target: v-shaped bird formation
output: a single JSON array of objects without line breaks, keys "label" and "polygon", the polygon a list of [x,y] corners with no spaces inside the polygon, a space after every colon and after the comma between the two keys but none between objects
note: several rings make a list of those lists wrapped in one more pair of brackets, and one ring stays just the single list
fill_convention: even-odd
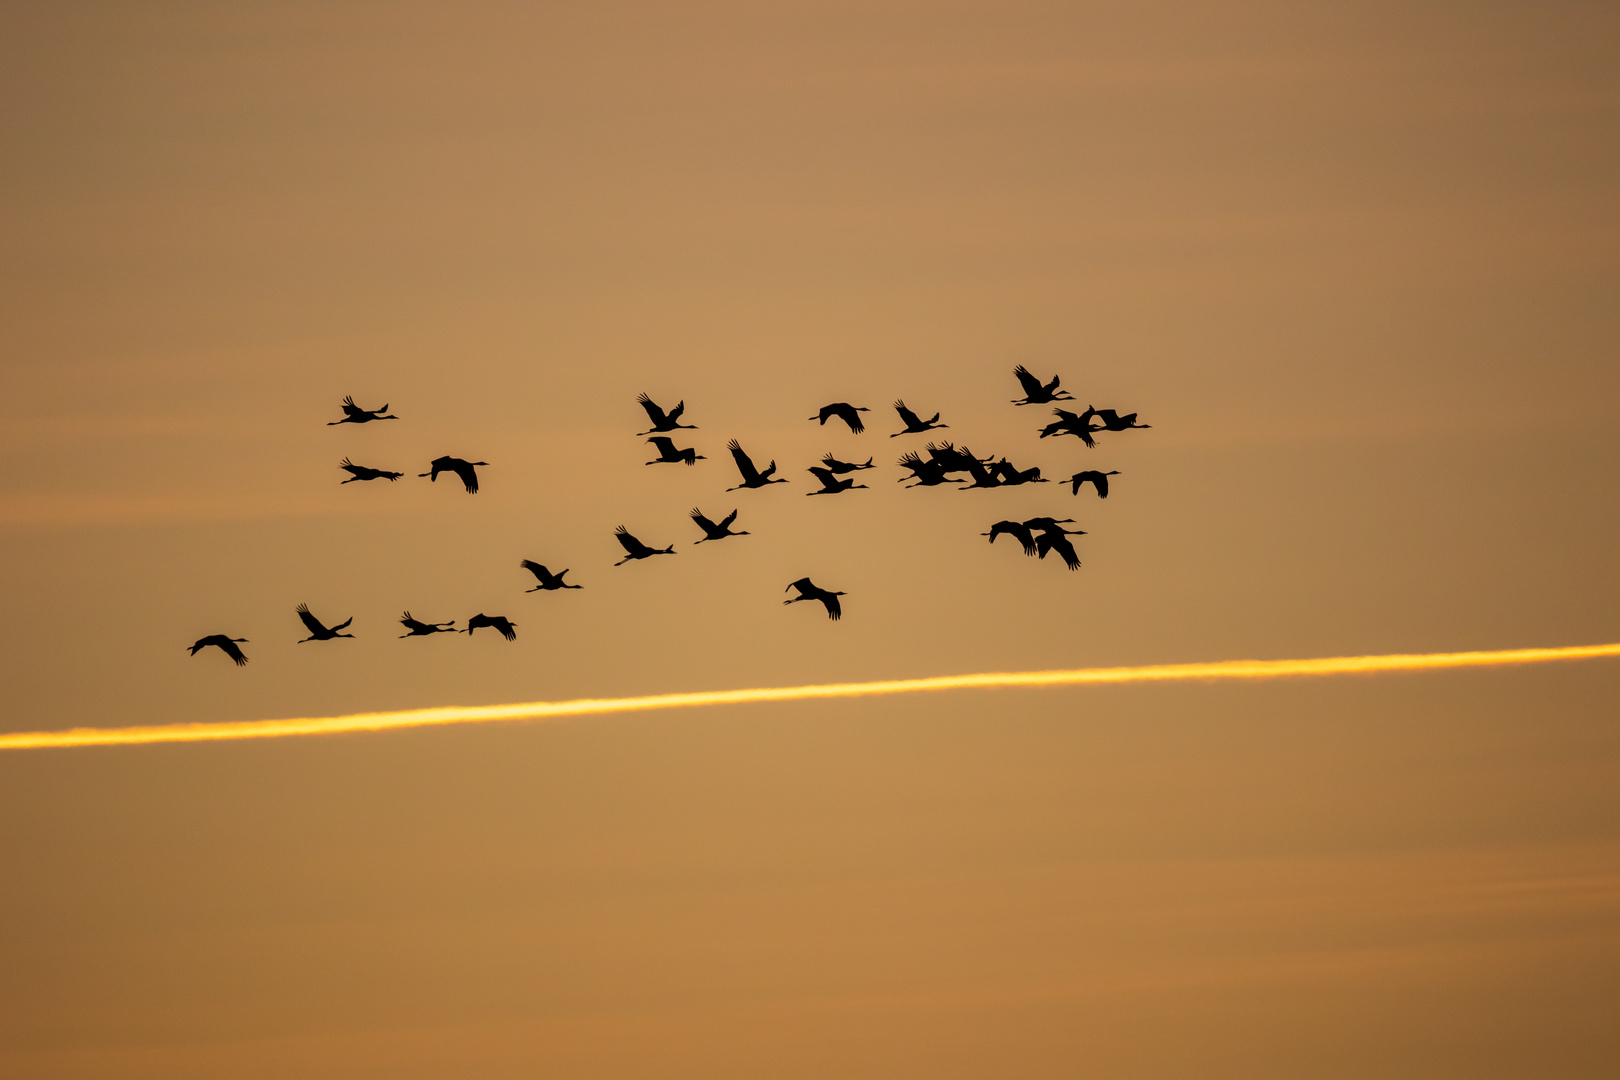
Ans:
[{"label": "v-shaped bird formation", "polygon": [[[1020,468],[1003,455],[985,455],[937,437],[919,449],[907,450],[897,462],[905,488],[956,486],[953,490],[964,491],[1048,483],[1038,466]],[[1089,450],[1097,447],[1096,435],[1151,427],[1137,422],[1137,414],[1088,406],[1079,414],[1054,403],[1075,400],[1056,375],[1044,383],[1021,364],[1012,372],[1024,394],[1011,405],[1052,405],[1052,419],[1037,430],[1040,440],[1072,434]],[[1085,530],[1064,528],[1075,519],[1044,516],[1021,520],[1000,520],[982,534],[992,544],[1004,534],[1016,541],[1024,556],[1043,559],[1052,554],[1072,572],[1082,565],[1071,538],[1086,535]],[[690,467],[708,458],[694,446],[677,446],[675,431],[698,431],[698,425],[681,423],[687,406],[683,399],[667,411],[643,392],[637,399],[652,426],[637,434],[659,454],[645,465],[680,464]],[[830,452],[808,470],[820,486],[805,495],[835,495],[868,488],[857,474],[876,468],[872,455],[861,461],[843,461]],[[418,621],[407,609],[399,621],[406,631],[401,638],[492,629],[508,642],[516,641],[516,623],[504,615],[475,614],[458,631],[454,621]],[[726,493],[790,483],[773,459],[762,469],[735,438],[726,443],[739,479]],[[453,473],[469,495],[480,492],[479,470],[489,464],[446,455],[433,459],[420,477],[436,481],[441,473]],[[829,620],[841,620],[843,591],[824,589],[806,576],[790,583],[784,591],[798,591],[784,605],[810,600],[822,603]],[[693,544],[751,535],[748,530],[733,529],[740,510],[734,508],[717,522],[694,506],[689,517],[704,535]],[[620,525],[613,532],[625,554],[614,566],[677,553],[674,542],[657,548]],[[840,420],[854,437],[866,432],[865,407],[841,401],[824,405],[809,419],[824,427],[830,419]],[[353,616],[329,627],[302,602],[294,609],[308,634],[298,643],[349,638]],[[948,427],[936,412],[927,420],[898,398],[892,404],[902,427],[888,438],[929,434]],[[518,564],[538,582],[525,592],[576,590],[584,586],[563,581],[569,569],[555,571],[528,558]],[[398,419],[386,403],[376,409],[362,408],[351,395],[340,404],[344,415],[326,426]],[[1121,475],[1118,470],[1083,469],[1066,480],[1074,497],[1089,482],[1100,499],[1109,498],[1111,477]],[[248,639],[210,633],[187,648],[192,655],[212,645],[241,667],[248,659],[238,646]],[[405,472],[360,465],[345,456],[338,468],[351,475],[339,484],[378,480],[398,481]]]}]

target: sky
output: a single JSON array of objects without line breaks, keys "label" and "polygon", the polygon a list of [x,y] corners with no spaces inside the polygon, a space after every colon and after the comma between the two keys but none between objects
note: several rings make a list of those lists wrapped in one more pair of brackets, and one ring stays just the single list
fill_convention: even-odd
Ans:
[{"label": "sky", "polygon": [[[226,721],[1041,669],[1620,642],[1619,216],[1620,13],[1602,3],[1013,3],[988,4],[0,3],[0,198],[0,731]],[[1590,662],[1278,682],[978,690],[251,742],[0,752],[0,1072],[12,1077],[532,1077],[1603,1077],[1613,1070],[1620,991],[1620,666]],[[1055,483],[999,491],[903,490],[895,398],[950,425],[941,435],[1060,480],[1080,468],[1119,469],[1106,502]],[[1045,409],[1013,406],[1016,364],[1153,427],[1078,441],[1037,438]],[[1075,517],[1078,573],[980,536],[1000,518]],[[685,408],[697,465],[649,465],[640,393]],[[437,621],[506,614],[518,633],[397,640],[400,611]],[[865,490],[812,499],[808,466],[825,453],[874,462]],[[440,454],[487,462],[479,495],[416,477]],[[731,494],[730,438],[792,482]],[[782,591],[803,575],[848,594],[838,623]],[[805,420],[831,400],[870,406],[863,435]],[[580,591],[529,594],[522,558],[569,570]],[[616,525],[677,555],[614,567]],[[299,602],[357,637],[300,645]],[[249,638],[247,667],[187,645],[214,632]],[[693,506],[751,535],[694,547]],[[345,394],[400,420],[332,427]],[[339,486],[343,457],[407,476]]]}]

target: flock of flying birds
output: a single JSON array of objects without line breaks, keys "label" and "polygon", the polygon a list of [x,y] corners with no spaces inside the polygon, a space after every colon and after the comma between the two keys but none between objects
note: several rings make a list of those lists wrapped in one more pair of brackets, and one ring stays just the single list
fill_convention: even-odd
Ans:
[{"label": "flock of flying birds", "polygon": [[[984,456],[942,440],[903,454],[897,463],[907,474],[898,479],[909,488],[962,484],[966,490],[1049,482],[1036,467],[1021,470],[1004,457]],[[1136,422],[1137,415],[1090,407],[1080,414],[1055,406],[1055,402],[1074,400],[1055,376],[1044,384],[1021,365],[1013,371],[1025,394],[1012,405],[1054,405],[1054,420],[1040,429],[1040,438],[1073,435],[1093,449],[1096,434],[1150,427]],[[1042,558],[1055,553],[1071,571],[1081,565],[1070,538],[1085,532],[1063,528],[1074,521],[1046,516],[1022,521],[998,520],[985,534],[991,543],[1004,534],[1017,540],[1026,556]],[[667,412],[643,393],[638,400],[651,421],[649,429],[640,433],[659,455],[645,464],[692,464],[705,458],[692,447],[676,447],[674,432],[697,428],[680,422],[685,410],[684,400]],[[822,486],[807,495],[831,495],[868,487],[855,482],[855,474],[875,468],[872,457],[859,463],[842,461],[830,453],[808,470]],[[405,611],[400,620],[407,637],[491,628],[510,642],[516,639],[515,624],[505,617],[476,614],[458,631],[453,622],[421,622]],[[741,481],[727,492],[789,482],[776,475],[776,461],[760,470],[734,438],[727,444]],[[479,493],[477,469],[488,464],[444,455],[431,461],[429,471],[418,475],[434,482],[441,473],[455,473],[469,494]],[[833,621],[841,618],[844,592],[822,589],[805,576],[789,584],[784,591],[798,591],[787,603],[819,601]],[[346,632],[354,617],[328,628],[302,603],[295,610],[309,633],[300,643],[355,637]],[[717,523],[694,507],[689,516],[705,535],[695,544],[750,534],[732,529],[738,515],[736,508]],[[829,419],[839,419],[855,434],[865,433],[864,407],[838,402],[823,406],[813,419],[824,427]],[[626,554],[615,566],[675,552],[674,545],[654,549],[620,525],[614,533]],[[945,428],[938,412],[926,421],[899,399],[892,404],[904,428],[888,437],[917,435]],[[519,564],[539,582],[530,592],[582,588],[565,582],[566,569],[554,573],[545,565],[526,559]],[[397,419],[386,405],[368,411],[346,396],[341,407],[345,415],[327,426]],[[351,475],[340,484],[379,480],[398,481],[405,473],[355,464],[345,456],[339,467]],[[248,640],[214,633],[188,647],[192,655],[211,645],[220,649],[240,666],[248,661],[238,646]],[[1119,471],[1083,470],[1066,480],[1075,496],[1089,482],[1100,498],[1108,498],[1110,477]]]}]

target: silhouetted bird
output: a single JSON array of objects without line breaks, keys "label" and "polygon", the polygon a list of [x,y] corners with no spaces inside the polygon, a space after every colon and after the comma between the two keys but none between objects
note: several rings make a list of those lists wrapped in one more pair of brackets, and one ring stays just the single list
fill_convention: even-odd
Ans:
[{"label": "silhouetted bird", "polygon": [[409,631],[399,637],[422,636],[444,632],[454,632],[454,620],[441,623],[425,623],[413,618],[408,610],[403,613],[400,623]]},{"label": "silhouetted bird", "polygon": [[1082,485],[1089,481],[1094,484],[1097,493],[1100,498],[1106,499],[1108,495],[1109,483],[1107,477],[1120,474],[1117,470],[1105,472],[1094,470],[1087,470],[1074,474],[1070,479],[1073,494],[1077,495]]},{"label": "silhouetted bird", "polygon": [[1038,530],[1053,529],[1062,524],[1074,523],[1074,519],[1054,519],[1048,516],[1027,519],[1023,522],[1024,526],[1032,530]]},{"label": "silhouetted bird", "polygon": [[1019,541],[1026,556],[1035,556],[1037,551],[1035,541],[1027,524],[1015,521],[1003,520],[994,524],[989,532],[981,535],[989,537],[989,542],[993,544],[998,535],[1010,535]]},{"label": "silhouetted bird", "polygon": [[1103,429],[1112,432],[1124,431],[1134,428],[1150,428],[1151,425],[1140,424],[1136,423],[1137,413],[1131,413],[1121,417],[1113,409],[1093,410],[1088,407],[1088,412],[1093,412],[1103,423]]},{"label": "silhouetted bird", "polygon": [[307,605],[302,603],[297,606],[296,610],[302,622],[310,632],[310,636],[302,639],[298,642],[331,640],[338,637],[353,638],[352,634],[339,633],[352,623],[352,617],[329,629],[313,616]]},{"label": "silhouetted bird", "polygon": [[1040,433],[1041,438],[1057,435],[1072,434],[1080,438],[1088,448],[1095,448],[1095,442],[1092,435],[1104,428],[1091,425],[1090,420],[1096,412],[1089,407],[1084,414],[1077,414],[1058,408],[1053,411],[1060,419],[1047,425]]},{"label": "silhouetted bird", "polygon": [[976,464],[986,464],[988,459],[982,461],[970,453],[958,448],[948,441],[937,444],[930,442],[924,447],[928,452],[931,460],[940,466],[946,473],[971,471]]},{"label": "silhouetted bird", "polygon": [[912,476],[898,478],[896,482],[903,482],[909,478],[916,482],[906,485],[908,489],[923,486],[938,486],[945,483],[963,483],[958,479],[947,478],[945,466],[937,461],[929,460],[925,461],[915,452],[904,454],[897,464],[911,471]]},{"label": "silhouetted bird", "polygon": [[542,591],[553,591],[561,589],[581,589],[583,586],[567,584],[562,580],[569,571],[565,569],[554,574],[543,565],[526,559],[519,563],[521,567],[528,570],[535,576],[539,583],[536,587],[525,592]]},{"label": "silhouetted bird", "polygon": [[1023,366],[1019,365],[1013,371],[1025,393],[1025,398],[1012,400],[1015,405],[1050,403],[1059,400],[1072,400],[1072,396],[1065,391],[1059,389],[1060,378],[1055,375],[1049,383],[1044,385]]},{"label": "silhouetted bird", "polygon": [[844,421],[849,427],[852,433],[858,434],[864,432],[865,428],[863,421],[856,413],[870,411],[863,407],[856,407],[847,403],[839,402],[826,405],[820,409],[817,417],[809,418],[818,420],[823,427],[830,417],[836,417]]},{"label": "silhouetted bird", "polygon": [[1033,467],[1029,469],[1020,471],[1003,457],[991,470],[1001,486],[1015,486],[1031,483],[1050,482],[1041,477],[1039,467]]},{"label": "silhouetted bird", "polygon": [[418,474],[435,482],[440,472],[451,471],[459,476],[469,494],[476,494],[479,490],[478,478],[474,466],[487,466],[486,462],[470,462],[454,457],[445,456],[432,460],[430,473]]},{"label": "silhouetted bird", "polygon": [[900,400],[896,400],[893,405],[902,421],[906,426],[904,430],[893,434],[889,437],[896,437],[906,434],[920,433],[937,428],[944,428],[949,426],[937,422],[940,415],[937,411],[929,421],[923,421]]},{"label": "silhouetted bird", "polygon": [[375,420],[397,419],[397,416],[385,415],[389,407],[387,403],[379,409],[373,410],[362,409],[356,405],[352,396],[346,396],[343,401],[342,408],[345,414],[344,418],[338,421],[330,422],[325,426],[333,426],[345,423],[365,423]]},{"label": "silhouetted bird", "polygon": [[667,463],[684,463],[689,466],[694,464],[695,460],[706,459],[695,453],[695,448],[676,449],[672,439],[665,436],[655,436],[646,440],[654,444],[660,453],[660,457],[644,464]]},{"label": "silhouetted bird", "polygon": [[750,535],[749,531],[732,531],[729,526],[736,520],[738,512],[736,508],[718,524],[709,519],[697,508],[693,508],[690,514],[691,519],[706,533],[702,540],[695,541],[694,545],[702,542],[736,536]]},{"label": "silhouetted bird", "polygon": [[247,662],[247,658],[237,646],[237,643],[246,643],[249,639],[232,639],[225,635],[215,634],[200,639],[189,647],[190,655],[195,656],[198,651],[206,647],[213,646],[217,647],[233,660],[237,666],[244,666]]},{"label": "silhouetted bird", "polygon": [[668,432],[678,429],[696,429],[696,425],[683,425],[678,422],[684,411],[684,399],[667,414],[643,392],[637,399],[647,413],[652,426],[649,430],[636,434],[648,435],[658,432]]},{"label": "silhouetted bird", "polygon": [[799,596],[783,601],[785,605],[805,600],[819,601],[823,603],[830,619],[838,621],[841,617],[841,604],[837,598],[847,593],[828,591],[815,586],[807,576],[791,583],[786,589],[799,589]]},{"label": "silhouetted bird", "polygon": [[515,641],[515,624],[509,621],[506,617],[498,616],[491,617],[481,613],[469,619],[467,628],[463,631],[470,635],[477,629],[481,627],[490,627],[495,629],[509,642]]},{"label": "silhouetted bird", "polygon": [[866,463],[849,463],[841,461],[829,453],[821,459],[824,466],[831,471],[837,474],[845,474],[855,471],[874,468],[873,459],[869,457]]},{"label": "silhouetted bird", "polygon": [[626,557],[613,565],[617,566],[631,560],[641,560],[657,554],[675,554],[673,545],[663,549],[655,549],[648,546],[628,532],[626,528],[621,525],[615,531],[616,538],[627,553]]},{"label": "silhouetted bird", "polygon": [[734,491],[740,488],[761,488],[771,483],[786,483],[786,479],[771,479],[776,469],[776,461],[772,460],[768,468],[762,471],[756,469],[748,455],[742,450],[737,440],[733,439],[726,445],[735,460],[743,483],[726,491]]},{"label": "silhouetted bird", "polygon": [[867,485],[856,485],[852,479],[838,479],[833,472],[827,469],[816,467],[807,469],[823,484],[822,490],[806,493],[810,495],[831,494],[850,490],[854,488],[866,489]]},{"label": "silhouetted bird", "polygon": [[340,464],[340,468],[352,474],[350,479],[340,482],[341,485],[357,481],[368,481],[378,479],[386,479],[390,481],[397,481],[403,474],[399,472],[386,471],[352,464],[347,457]]},{"label": "silhouetted bird", "polygon": [[1044,523],[1038,526],[1040,534],[1035,537],[1038,556],[1043,560],[1049,552],[1057,552],[1071,571],[1080,569],[1081,563],[1068,537],[1085,534],[1084,530],[1066,530],[1050,518],[1033,520]]},{"label": "silhouetted bird", "polygon": [[964,449],[962,453],[965,469],[971,477],[971,481],[963,490],[967,490],[971,488],[994,488],[999,486],[997,475],[989,469],[979,459]]}]

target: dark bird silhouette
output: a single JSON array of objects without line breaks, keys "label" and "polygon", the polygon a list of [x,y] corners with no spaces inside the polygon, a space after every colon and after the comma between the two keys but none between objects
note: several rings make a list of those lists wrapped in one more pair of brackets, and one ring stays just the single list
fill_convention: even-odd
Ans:
[{"label": "dark bird silhouette", "polygon": [[1099,410],[1093,410],[1088,407],[1088,412],[1093,413],[1103,422],[1103,430],[1117,432],[1137,428],[1150,428],[1151,425],[1140,424],[1136,423],[1137,413],[1131,413],[1122,417],[1113,409]]},{"label": "dark bird silhouette", "polygon": [[832,494],[850,490],[855,488],[866,489],[867,485],[854,483],[853,478],[840,480],[832,471],[818,467],[810,467],[807,471],[811,472],[823,485],[822,490],[806,493],[810,495]]},{"label": "dark bird silhouette", "polygon": [[823,603],[830,619],[835,620],[841,619],[841,604],[837,598],[847,593],[824,590],[814,585],[809,578],[805,577],[791,583],[786,589],[799,589],[799,596],[783,601],[784,605],[806,600],[815,600]]},{"label": "dark bird silhouette", "polygon": [[1065,391],[1059,389],[1060,379],[1056,374],[1049,383],[1043,386],[1038,379],[1023,366],[1019,365],[1013,371],[1025,393],[1025,398],[1015,399],[1011,402],[1016,405],[1051,403],[1058,400],[1072,400],[1072,396]]},{"label": "dark bird silhouette", "polygon": [[631,560],[641,560],[657,554],[675,554],[673,545],[662,549],[651,548],[629,533],[625,527],[621,525],[615,531],[616,538],[627,553],[626,557],[613,565],[617,566]]},{"label": "dark bird silhouette", "polygon": [[667,414],[643,392],[637,399],[647,413],[652,426],[649,430],[636,434],[641,435],[649,435],[659,432],[669,432],[678,429],[696,429],[696,425],[683,425],[678,422],[684,411],[684,399]]},{"label": "dark bird silhouette", "polygon": [[1077,414],[1058,408],[1053,411],[1060,419],[1047,425],[1040,433],[1041,438],[1065,434],[1072,434],[1080,438],[1088,448],[1096,448],[1092,434],[1105,429],[1090,424],[1091,417],[1095,415],[1095,411],[1089,407],[1084,414]]},{"label": "dark bird silhouette", "polygon": [[300,619],[310,632],[310,636],[302,639],[298,642],[330,640],[336,638],[354,638],[353,634],[340,633],[352,623],[352,617],[329,629],[314,616],[306,604],[300,603],[296,609]]},{"label": "dark bird silhouette", "polygon": [[470,462],[454,457],[445,456],[432,460],[430,473],[418,474],[435,482],[440,472],[451,471],[460,477],[468,493],[475,494],[480,490],[475,466],[488,466],[485,462]]},{"label": "dark bird silhouette", "polygon": [[855,471],[874,468],[873,459],[869,457],[866,463],[849,463],[841,461],[830,453],[821,459],[824,466],[830,471],[837,474],[845,474]]},{"label": "dark bird silhouette", "polygon": [[444,632],[454,632],[454,620],[441,623],[427,623],[414,619],[408,610],[403,613],[400,623],[409,631],[399,637],[422,636]]},{"label": "dark bird silhouette", "polygon": [[971,472],[976,465],[987,464],[989,459],[980,459],[964,449],[959,449],[947,440],[939,444],[929,442],[925,448],[928,452],[931,460],[936,463],[948,474],[954,472]]},{"label": "dark bird silhouette", "polygon": [[914,452],[909,452],[900,459],[898,464],[912,473],[910,477],[899,477],[896,482],[903,482],[908,479],[914,480],[914,483],[906,485],[908,489],[923,486],[938,486],[945,483],[964,483],[959,479],[947,478],[946,467],[937,461],[923,459]]},{"label": "dark bird silhouette", "polygon": [[864,432],[865,428],[864,421],[856,414],[870,410],[863,407],[856,407],[847,403],[839,402],[826,405],[820,409],[817,417],[809,418],[818,420],[823,427],[830,417],[836,417],[844,421],[849,427],[852,433],[858,434]]},{"label": "dark bird silhouette", "polygon": [[526,559],[519,563],[521,567],[529,571],[535,576],[539,583],[536,588],[524,591],[528,592],[539,591],[553,591],[561,589],[581,589],[583,586],[567,584],[562,580],[569,571],[565,569],[554,574],[544,565]]},{"label": "dark bird silhouette", "polygon": [[927,421],[923,421],[900,400],[896,400],[893,405],[902,421],[906,426],[904,430],[893,434],[889,437],[897,437],[901,435],[919,433],[938,428],[944,428],[949,426],[938,422],[940,414],[936,412],[932,418]]},{"label": "dark bird silhouette", "polygon": [[1029,469],[1020,471],[1003,457],[991,470],[1001,486],[1015,486],[1031,483],[1050,482],[1041,477],[1039,467],[1033,467]]},{"label": "dark bird silhouette", "polygon": [[333,426],[345,423],[365,423],[375,420],[398,419],[393,415],[385,415],[389,407],[386,403],[379,409],[373,410],[365,410],[356,405],[352,396],[346,396],[343,401],[342,408],[345,414],[344,418],[338,421],[330,422],[325,426]]},{"label": "dark bird silhouette", "polygon": [[704,538],[693,543],[695,544],[735,536],[750,535],[749,531],[732,531],[730,527],[737,517],[738,511],[735,509],[718,524],[707,518],[698,508],[693,508],[690,514],[691,518],[705,533]]},{"label": "dark bird silhouette", "polygon": [[695,448],[676,449],[672,439],[666,436],[655,436],[645,441],[654,444],[660,453],[660,457],[644,464],[667,463],[684,463],[689,466],[697,460],[706,459],[701,455],[696,455]]},{"label": "dark bird silhouette", "polygon": [[189,647],[190,655],[195,656],[198,651],[209,646],[217,647],[233,660],[237,666],[244,666],[247,662],[247,658],[238,647],[236,643],[246,643],[249,639],[233,639],[221,634],[216,634],[201,638]]},{"label": "dark bird silhouette", "polygon": [[1004,534],[1012,536],[1019,541],[1026,556],[1035,556],[1037,552],[1036,544],[1029,526],[1021,522],[1003,520],[994,524],[989,532],[981,535],[989,537],[989,542],[993,544],[998,536]]},{"label": "dark bird silhouette", "polygon": [[772,460],[768,468],[762,471],[756,469],[748,455],[742,450],[737,440],[733,439],[726,445],[735,460],[743,483],[726,491],[734,491],[740,488],[760,488],[772,483],[786,483],[786,479],[771,479],[776,469],[776,461]]},{"label": "dark bird silhouette", "polygon": [[962,453],[965,464],[965,470],[971,475],[971,482],[961,490],[968,490],[974,488],[994,488],[999,486],[997,475],[989,469],[979,459],[964,448]]},{"label": "dark bird silhouette", "polygon": [[1059,522],[1049,518],[1038,518],[1024,523],[1034,529],[1039,529],[1039,535],[1035,537],[1038,556],[1043,560],[1049,552],[1055,552],[1060,556],[1071,571],[1080,569],[1081,563],[1068,537],[1086,534],[1084,530],[1064,530]]},{"label": "dark bird silhouette", "polygon": [[509,642],[515,641],[515,624],[502,616],[488,616],[480,613],[468,620],[468,627],[462,631],[470,635],[477,629],[481,627],[490,627],[495,629]]},{"label": "dark bird silhouette", "polygon": [[350,479],[340,482],[341,485],[357,481],[368,481],[378,479],[386,479],[392,482],[400,478],[403,474],[399,472],[394,472],[355,465],[346,457],[340,464],[340,468],[352,474]]},{"label": "dark bird silhouette", "polygon": [[1107,477],[1120,474],[1117,470],[1105,472],[1094,470],[1087,470],[1074,474],[1070,479],[1073,494],[1078,495],[1080,488],[1088,481],[1094,484],[1098,497],[1104,499],[1108,498],[1109,482]]}]

